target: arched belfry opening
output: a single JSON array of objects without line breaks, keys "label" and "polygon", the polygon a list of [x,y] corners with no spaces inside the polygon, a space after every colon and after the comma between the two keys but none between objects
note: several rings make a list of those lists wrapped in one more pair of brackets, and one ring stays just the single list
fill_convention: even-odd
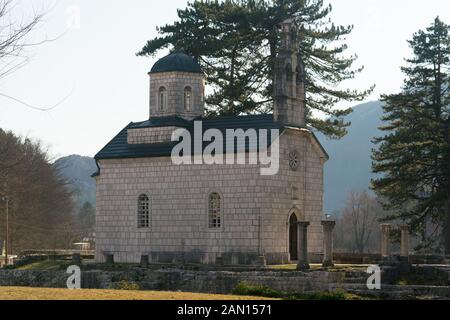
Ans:
[{"label": "arched belfry opening", "polygon": [[298,252],[297,248],[298,244],[298,235],[297,226],[298,218],[295,212],[292,212],[289,219],[289,248],[290,260],[295,261],[293,260],[298,260]]},{"label": "arched belfry opening", "polygon": [[287,64],[285,67],[285,74],[287,83],[285,84],[289,84],[289,82],[291,82],[293,78],[293,76],[292,78],[293,72],[291,64]]}]

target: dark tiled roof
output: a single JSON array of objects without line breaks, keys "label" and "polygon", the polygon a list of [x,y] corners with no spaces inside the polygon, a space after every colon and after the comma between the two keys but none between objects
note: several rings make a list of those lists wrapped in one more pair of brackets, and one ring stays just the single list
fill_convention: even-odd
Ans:
[{"label": "dark tiled roof", "polygon": [[174,126],[186,128],[192,125],[192,122],[177,116],[166,116],[168,117],[163,117],[153,118],[149,120],[137,123],[132,123],[132,128],[137,128],[158,127]]},{"label": "dark tiled roof", "polygon": [[[131,158],[150,157],[167,156],[171,154],[173,147],[179,142],[171,142],[148,144],[134,144],[132,145],[127,143],[127,130],[135,128],[143,128],[167,126],[173,126],[185,128],[193,134],[194,121],[188,121],[178,117],[161,117],[137,123],[130,123],[99,152],[95,157],[96,160],[105,159]],[[202,122],[203,131],[214,128],[220,130],[224,135],[227,129],[242,129],[244,130],[252,128],[258,131],[260,129],[267,129],[269,134],[271,129],[279,129],[282,131],[284,127],[273,120],[273,115],[227,116],[208,118],[201,118]],[[270,135],[267,140],[271,143]],[[205,147],[210,142],[205,142]]]},{"label": "dark tiled roof", "polygon": [[195,73],[202,73],[202,70],[199,64],[190,56],[181,51],[176,51],[162,58],[155,63],[151,69],[150,73],[159,73],[164,72],[177,71]]},{"label": "dark tiled roof", "polygon": [[95,159],[103,159],[126,158],[131,158],[164,156],[170,154],[172,149],[175,144],[171,142],[170,143],[148,144],[139,144],[131,145],[127,143],[127,129],[133,128],[134,124],[130,123],[101,150],[95,157]]}]

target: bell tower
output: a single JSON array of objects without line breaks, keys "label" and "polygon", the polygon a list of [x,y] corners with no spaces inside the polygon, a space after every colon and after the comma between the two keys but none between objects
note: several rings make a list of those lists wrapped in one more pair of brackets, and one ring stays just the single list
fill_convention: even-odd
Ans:
[{"label": "bell tower", "polygon": [[281,40],[281,44],[278,55],[275,60],[274,93],[274,119],[286,125],[299,126],[305,126],[305,105],[306,101],[305,88],[305,75],[302,61],[298,46],[298,28],[293,20],[289,19],[280,24]]}]

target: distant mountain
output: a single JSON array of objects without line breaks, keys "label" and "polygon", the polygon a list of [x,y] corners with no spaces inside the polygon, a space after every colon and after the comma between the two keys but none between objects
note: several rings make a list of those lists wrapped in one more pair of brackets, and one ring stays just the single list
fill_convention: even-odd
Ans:
[{"label": "distant mountain", "polygon": [[95,196],[95,180],[91,176],[97,169],[94,158],[72,155],[67,157],[59,158],[54,164],[62,176],[66,178],[70,184],[71,189],[74,193],[76,204],[78,210],[85,202],[89,202],[94,206],[96,201]]},{"label": "distant mountain", "polygon": [[374,146],[371,141],[375,137],[381,136],[382,134],[378,127],[382,125],[381,117],[383,113],[382,107],[382,103],[377,101],[367,103],[355,106],[353,111],[347,118],[352,124],[348,129],[348,134],[343,138],[339,140],[333,140],[326,138],[322,135],[318,133],[318,137],[331,159],[325,164],[324,183],[324,210],[328,213],[333,213],[333,211],[342,209],[345,204],[347,193],[353,190],[364,189],[368,189],[370,181],[373,176],[371,169],[371,151]]},{"label": "distant mountain", "polygon": [[[371,150],[373,146],[371,140],[382,133],[377,129],[382,123],[380,119],[382,115],[382,102],[375,101],[359,105],[354,108],[354,112],[346,118],[353,123],[348,129],[349,134],[339,140],[331,140],[320,134],[317,135],[331,159],[325,164],[324,187],[324,212],[330,213],[343,208],[348,192],[361,189],[368,189],[371,177]],[[82,206],[84,202],[88,201],[95,205],[95,180],[89,176],[97,170],[95,162],[92,158],[74,155],[58,159],[55,163],[62,175],[71,182],[78,207]]]}]

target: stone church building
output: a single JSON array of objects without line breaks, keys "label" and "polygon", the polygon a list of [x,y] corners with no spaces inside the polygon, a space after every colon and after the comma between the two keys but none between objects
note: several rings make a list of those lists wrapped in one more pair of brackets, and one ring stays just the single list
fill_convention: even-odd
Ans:
[{"label": "stone church building", "polygon": [[[97,186],[96,245],[96,261],[102,262],[113,254],[114,262],[135,263],[148,254],[150,262],[170,263],[175,262],[215,264],[254,264],[264,256],[268,264],[288,263],[297,259],[298,234],[296,221],[309,221],[308,236],[308,251],[311,256],[320,256],[323,251],[323,234],[322,229],[323,167],[328,156],[312,132],[305,126],[305,98],[304,75],[296,39],[298,30],[293,23],[287,21],[281,25],[282,44],[275,62],[274,114],[259,115],[206,117],[204,113],[204,76],[198,63],[191,57],[177,50],[156,62],[150,72],[150,118],[142,122],[131,122],[116,135],[95,157],[99,171],[94,174]],[[260,175],[261,164],[174,164],[171,158],[172,149],[177,142],[171,140],[173,131],[180,128],[192,130],[195,121],[202,121],[203,130],[214,128],[224,132],[228,129],[279,129],[279,172],[274,175]],[[247,149],[234,149],[236,153],[248,153]],[[271,139],[267,144],[268,150],[273,146]]]}]

